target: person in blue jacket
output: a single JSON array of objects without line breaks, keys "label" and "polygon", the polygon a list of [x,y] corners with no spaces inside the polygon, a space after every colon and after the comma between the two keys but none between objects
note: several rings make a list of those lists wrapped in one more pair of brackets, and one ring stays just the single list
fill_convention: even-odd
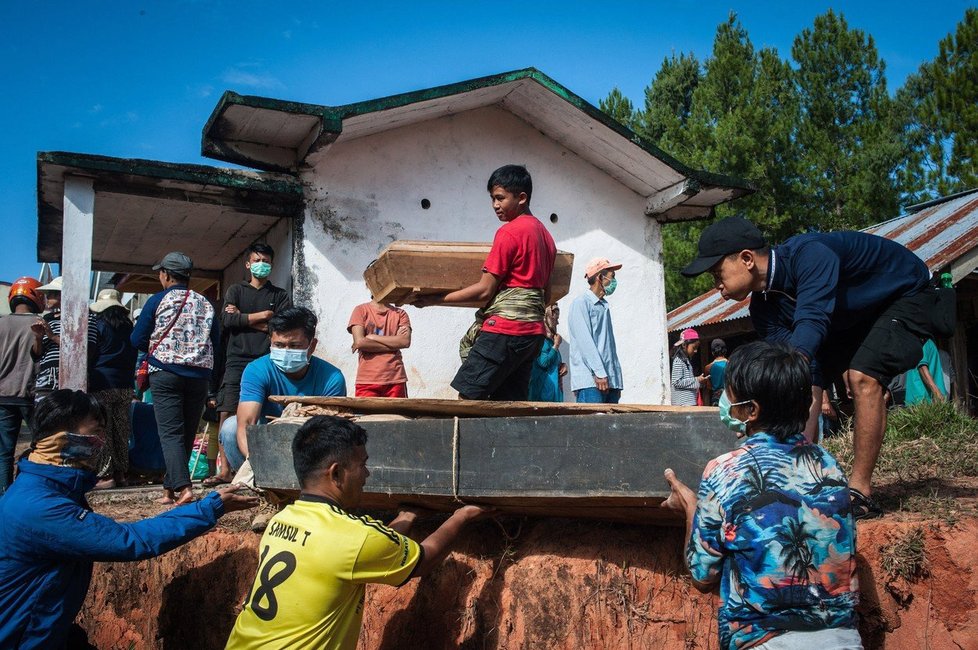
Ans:
[{"label": "person in blue jacket", "polygon": [[98,481],[94,469],[105,440],[105,411],[94,398],[80,391],[58,390],[37,404],[32,422],[33,437],[29,456],[19,462],[19,474],[0,502],[0,648],[65,648],[75,618],[85,598],[95,562],[142,560],[165,553],[210,530],[225,513],[257,506],[258,499],[237,494],[238,485],[208,494],[205,498],[139,522],[120,523],[92,511],[84,496]]},{"label": "person in blue jacket", "polygon": [[708,271],[713,275],[715,285],[725,299],[739,301],[751,296],[750,313],[754,328],[764,340],[788,343],[812,362],[813,406],[806,433],[810,441],[815,435],[823,388],[847,370],[854,401],[854,460],[849,483],[854,516],[858,519],[880,516],[883,510],[870,498],[872,474],[879,454],[886,422],[885,388],[893,377],[915,366],[921,357],[923,342],[948,327],[942,294],[931,284],[928,266],[907,248],[892,240],[861,232],[808,233],[791,237],[780,245],[769,247],[758,228],[742,217],[728,217],[706,228],[699,239],[698,256],[681,272],[689,278]]}]

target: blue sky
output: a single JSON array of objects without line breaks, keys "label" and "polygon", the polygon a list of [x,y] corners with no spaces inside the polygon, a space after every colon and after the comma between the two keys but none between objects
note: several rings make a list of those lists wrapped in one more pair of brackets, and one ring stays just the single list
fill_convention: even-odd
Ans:
[{"label": "blue sky", "polygon": [[322,104],[344,104],[530,66],[536,67],[594,104],[616,86],[637,105],[665,55],[691,51],[701,60],[709,55],[716,26],[736,11],[756,47],[771,46],[788,58],[793,38],[830,7],[843,14],[851,26],[872,34],[886,64],[888,85],[892,92],[919,64],[936,56],[939,40],[954,29],[970,2],[947,0],[922,4],[903,0],[834,2],[808,1],[716,2],[710,0],[659,2],[396,2],[212,2],[185,0],[130,2],[0,2],[0,78],[5,98],[0,104],[6,140],[0,160],[0,212],[7,245],[0,257],[0,279],[9,281],[23,274],[36,275],[36,152],[54,150],[221,165],[199,156],[200,131],[223,90]]}]

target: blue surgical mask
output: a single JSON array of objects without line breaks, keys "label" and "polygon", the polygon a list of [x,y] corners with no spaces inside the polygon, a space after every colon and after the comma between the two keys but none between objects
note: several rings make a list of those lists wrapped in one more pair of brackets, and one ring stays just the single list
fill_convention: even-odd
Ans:
[{"label": "blue surgical mask", "polygon": [[259,279],[263,279],[269,276],[272,268],[271,263],[259,261],[250,263],[250,269],[253,276]]},{"label": "blue surgical mask", "polygon": [[612,295],[615,291],[617,287],[617,278],[612,278],[609,282],[604,288],[604,292],[606,296]]},{"label": "blue surgical mask", "polygon": [[743,437],[746,433],[746,422],[733,417],[730,413],[731,407],[750,403],[751,399],[731,404],[725,390],[721,392],[718,404],[720,421],[729,429],[737,434],[738,437]]},{"label": "blue surgical mask", "polygon": [[309,364],[308,351],[304,349],[271,348],[270,353],[270,357],[273,364],[283,372],[289,374],[299,372]]}]

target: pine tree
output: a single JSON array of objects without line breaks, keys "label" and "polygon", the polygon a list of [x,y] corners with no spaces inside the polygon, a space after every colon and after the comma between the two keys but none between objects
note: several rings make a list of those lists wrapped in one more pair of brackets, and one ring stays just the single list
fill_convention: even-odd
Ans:
[{"label": "pine tree", "polygon": [[911,75],[897,94],[896,103],[900,111],[896,119],[896,130],[906,146],[906,159],[898,173],[904,201],[908,204],[978,187],[978,9],[969,8],[953,34],[949,34],[939,43],[939,52],[933,61],[924,63],[917,72]]},{"label": "pine tree", "polygon": [[633,103],[626,97],[621,92],[618,87],[614,87],[607,98],[599,100],[599,108],[625,126],[630,128],[634,128],[636,121],[636,113]]},{"label": "pine tree", "polygon": [[652,81],[645,91],[645,109],[639,113],[636,125],[637,132],[660,148],[683,161],[692,164],[693,152],[686,136],[686,126],[692,110],[692,96],[701,78],[700,64],[693,54],[681,54],[665,58]]},{"label": "pine tree", "polygon": [[[711,57],[704,64],[705,72],[692,94],[687,127],[683,136],[691,150],[684,162],[690,165],[752,181],[758,188],[758,192],[731,205],[718,206],[718,218],[742,211],[775,240],[798,232],[798,224],[792,220],[797,204],[796,154],[793,136],[798,124],[798,106],[790,68],[773,49],[755,50],[746,30],[732,13],[726,21],[718,26]],[[667,224],[663,227],[667,304],[672,308],[711,288],[710,277],[705,275],[692,280],[684,278],[677,272],[694,256],[699,235],[707,222]]]},{"label": "pine tree", "polygon": [[884,62],[879,58],[873,39],[861,31],[849,28],[844,18],[830,10],[826,14],[816,17],[813,28],[804,30],[794,41],[791,54],[797,66],[795,74],[801,110],[801,120],[797,136],[801,155],[800,190],[808,200],[800,214],[804,224],[822,230],[858,228],[892,217],[897,211],[896,169],[903,149],[892,128],[891,116],[892,104],[886,89]]}]

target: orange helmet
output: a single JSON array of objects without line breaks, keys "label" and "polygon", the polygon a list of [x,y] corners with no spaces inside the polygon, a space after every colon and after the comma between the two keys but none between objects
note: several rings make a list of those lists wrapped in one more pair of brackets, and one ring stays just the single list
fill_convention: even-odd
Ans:
[{"label": "orange helmet", "polygon": [[34,306],[36,309],[35,313],[39,313],[44,310],[45,304],[45,300],[37,289],[42,284],[35,278],[25,276],[17,279],[11,286],[9,291],[8,300],[11,311],[13,311],[18,304],[23,303]]}]

